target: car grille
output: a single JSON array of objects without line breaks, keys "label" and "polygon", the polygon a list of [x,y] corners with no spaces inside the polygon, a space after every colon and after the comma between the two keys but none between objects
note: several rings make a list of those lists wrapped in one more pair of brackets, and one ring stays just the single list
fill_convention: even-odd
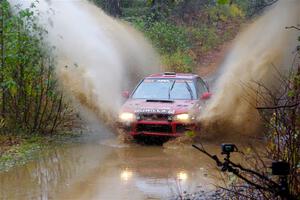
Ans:
[{"label": "car grille", "polygon": [[169,117],[171,117],[170,115],[166,114],[150,114],[146,113],[148,114],[139,114],[139,118],[140,120],[151,121],[167,121]]},{"label": "car grille", "polygon": [[138,132],[153,132],[168,133],[172,133],[172,127],[169,125],[164,125],[148,124],[138,124],[137,129]]}]

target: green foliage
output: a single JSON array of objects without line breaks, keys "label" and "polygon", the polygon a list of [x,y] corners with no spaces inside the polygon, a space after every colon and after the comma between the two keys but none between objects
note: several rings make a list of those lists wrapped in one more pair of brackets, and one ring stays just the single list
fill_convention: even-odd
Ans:
[{"label": "green foliage", "polygon": [[222,5],[230,3],[229,2],[229,0],[218,0],[217,3]]},{"label": "green foliage", "polygon": [[228,5],[230,2],[230,5],[236,5],[241,9],[242,9],[244,13],[247,13],[249,8],[252,3],[253,5],[253,2],[245,0],[235,0],[231,1],[227,0],[218,0],[217,3],[219,5]]},{"label": "green foliage", "polygon": [[192,58],[185,52],[184,52],[179,51],[172,54],[166,54],[162,56],[162,61],[166,69],[166,70],[180,72],[188,73],[193,71],[194,63]]},{"label": "green foliage", "polygon": [[63,127],[65,122],[69,120],[69,116],[72,112],[67,104],[63,100],[63,95],[58,89],[57,82],[55,78],[54,67],[56,64],[52,55],[52,48],[43,42],[47,31],[37,24],[37,14],[32,11],[35,5],[33,3],[29,9],[21,10],[15,14],[11,13],[9,4],[6,0],[1,2],[1,18],[0,23],[1,27],[0,40],[1,47],[0,58],[0,116],[5,122],[5,127],[0,128],[0,132],[22,132],[33,133],[37,132],[48,133],[52,133]]},{"label": "green foliage", "polygon": [[149,38],[156,48],[162,55],[162,61],[165,67],[165,70],[180,72],[192,72],[194,65],[193,59],[188,53],[192,45],[191,44],[188,33],[184,27],[177,26],[171,23],[164,21],[152,22],[151,16],[150,18],[145,18],[148,20],[144,20],[140,18],[134,18],[132,21],[135,27],[144,32],[145,36]]},{"label": "green foliage", "polygon": [[43,142],[42,138],[34,137],[33,141],[24,141],[20,144],[15,145],[11,146],[8,150],[3,153],[0,158],[0,172],[9,170],[12,167],[25,164],[27,161],[31,160],[35,157],[36,157],[39,150],[44,146],[42,140]]},{"label": "green foliage", "polygon": [[129,7],[131,8],[123,8],[122,13],[123,13],[123,17],[124,19],[128,19],[130,22],[130,18],[135,17],[143,16],[143,15],[149,11],[149,8],[145,7],[139,7],[141,8],[137,7],[138,8],[134,7]]},{"label": "green foliage", "polygon": [[232,18],[241,17],[242,19],[245,15],[244,11],[236,4],[232,4],[229,8],[229,13]]},{"label": "green foliage", "polygon": [[[216,2],[206,1],[171,0],[163,1],[141,0],[125,0],[121,1],[122,19],[131,23],[139,30],[143,32],[162,56],[165,69],[173,71],[189,72],[194,70],[195,61],[199,61],[199,57],[214,49],[223,42],[232,38],[241,22],[244,18],[249,2],[244,0],[235,0],[229,3],[229,0],[220,0]],[[109,11],[103,3],[108,2],[105,0],[92,0],[109,13]],[[184,19],[187,15],[188,24]]]},{"label": "green foliage", "polygon": [[[162,60],[166,70],[185,72],[191,72],[196,65],[195,60],[204,55],[224,42],[232,38],[236,32],[237,26],[244,17],[244,11],[242,7],[244,1],[240,0],[230,5],[226,3],[216,5],[206,4],[202,4],[202,10],[199,10],[199,16],[205,16],[204,18],[194,19],[198,21],[194,24],[180,23],[174,17],[178,15],[174,14],[173,19],[170,15],[162,17],[157,17],[157,14],[152,12],[150,8],[151,2],[149,2],[148,7],[141,3],[143,1],[137,1],[133,0],[132,2],[140,2],[139,6],[132,6],[128,8],[124,8],[126,14],[123,18],[130,22],[138,29],[144,33],[156,48],[162,56]],[[187,2],[183,1],[179,1],[169,5],[168,4],[168,9],[175,10],[181,8]],[[190,2],[186,5],[190,6],[199,4]]]},{"label": "green foliage", "polygon": [[219,5],[207,8],[206,11],[209,15],[210,16],[210,20],[212,23],[216,23],[221,21],[226,22],[230,20],[239,20],[244,18],[245,14],[245,12],[236,4],[232,4],[230,5],[226,4],[224,5]]},{"label": "green foliage", "polygon": [[186,51],[191,46],[190,42],[188,38],[188,34],[184,28],[165,21],[156,22],[150,23],[147,20],[146,22],[142,20],[138,20],[134,22],[134,24],[137,28],[143,31],[147,37],[151,40],[154,45],[159,51],[160,53],[165,54],[170,54],[174,53],[178,51]]},{"label": "green foliage", "polygon": [[[299,106],[300,98],[300,69],[299,62],[295,62],[293,67],[290,69],[295,69],[284,81],[286,81],[282,83],[282,88],[288,88],[280,92],[275,93],[269,97],[266,97],[271,99],[271,106],[266,106],[273,109],[265,109],[261,113],[265,119],[269,119],[268,126],[268,130],[266,134],[267,139],[268,143],[267,148],[268,156],[273,160],[282,160],[288,162],[290,166],[289,187],[289,192],[295,196],[299,196],[300,190],[298,181],[296,177],[299,175],[300,155],[300,145],[299,147],[300,139],[300,104]],[[296,70],[294,67],[296,65]]]},{"label": "green foliage", "polygon": [[181,27],[165,22],[154,22],[147,30],[146,35],[153,41],[155,46],[158,47],[159,51],[163,53],[174,53],[178,51],[184,51],[188,49],[191,45],[188,39],[188,37],[187,33],[183,27]]},{"label": "green foliage", "polygon": [[204,27],[196,28],[191,28],[190,32],[192,37],[193,41],[197,41],[199,48],[201,48],[201,51],[206,52],[214,48],[221,43],[221,38],[217,35],[215,27],[211,27],[203,26]]}]

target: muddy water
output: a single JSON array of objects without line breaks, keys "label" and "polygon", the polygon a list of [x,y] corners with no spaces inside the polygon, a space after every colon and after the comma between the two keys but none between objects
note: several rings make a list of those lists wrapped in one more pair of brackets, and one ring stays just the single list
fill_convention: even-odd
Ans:
[{"label": "muddy water", "polygon": [[[73,142],[62,145],[54,145],[51,149],[41,152],[38,159],[30,162],[26,165],[14,168],[7,172],[0,173],[0,199],[110,199],[114,200],[121,199],[169,199],[173,196],[182,193],[183,191],[194,192],[202,190],[207,191],[212,190],[217,180],[215,176],[218,174],[214,169],[214,163],[192,148],[176,149],[166,149],[160,146],[143,146],[135,144],[127,145],[118,144],[116,140],[110,136],[103,138],[100,133],[95,134],[88,134],[79,138]],[[211,151],[218,151],[215,145],[205,145]]]}]

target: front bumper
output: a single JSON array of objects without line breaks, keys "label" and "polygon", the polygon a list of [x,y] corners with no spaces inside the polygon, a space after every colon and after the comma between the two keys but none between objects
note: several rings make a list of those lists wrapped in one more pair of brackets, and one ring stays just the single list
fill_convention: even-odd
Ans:
[{"label": "front bumper", "polygon": [[178,137],[183,135],[188,131],[194,131],[196,127],[194,123],[185,123],[174,121],[145,121],[141,120],[139,121],[133,122],[129,124],[125,124],[119,123],[120,127],[121,128],[125,130],[129,134],[133,136],[142,135],[157,136],[161,136]]}]

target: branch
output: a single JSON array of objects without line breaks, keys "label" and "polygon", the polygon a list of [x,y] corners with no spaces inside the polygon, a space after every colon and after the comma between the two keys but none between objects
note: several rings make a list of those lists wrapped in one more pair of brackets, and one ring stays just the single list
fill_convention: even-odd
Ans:
[{"label": "branch", "polygon": [[288,105],[277,106],[271,107],[256,107],[256,109],[261,110],[273,109],[288,108],[292,108],[298,106],[300,103],[294,103],[296,104]]},{"label": "branch", "polygon": [[246,198],[247,199],[251,199],[256,200],[256,197],[248,196],[237,191],[234,191],[221,186],[217,186],[220,188],[221,188],[221,189],[234,194],[235,195],[239,196],[240,198],[242,196]]},{"label": "branch", "polygon": [[259,173],[250,169],[247,169],[240,165],[241,164],[236,164],[234,163],[230,160],[226,158],[224,159],[229,162],[233,167],[236,167],[243,171],[244,171],[251,174],[255,175],[261,179],[262,179],[271,183],[272,183],[273,186],[278,187],[280,186],[275,182],[270,179],[262,174]]},{"label": "branch", "polygon": [[300,31],[300,28],[299,28],[295,26],[291,26],[287,27],[284,28],[288,29],[295,29]]},{"label": "branch", "polygon": [[212,155],[208,153],[208,152],[204,150],[203,146],[201,144],[202,148],[202,149],[195,145],[192,145],[193,147],[205,154],[211,158],[216,161],[217,165],[218,166],[222,166],[223,163],[220,161],[216,155]]}]

